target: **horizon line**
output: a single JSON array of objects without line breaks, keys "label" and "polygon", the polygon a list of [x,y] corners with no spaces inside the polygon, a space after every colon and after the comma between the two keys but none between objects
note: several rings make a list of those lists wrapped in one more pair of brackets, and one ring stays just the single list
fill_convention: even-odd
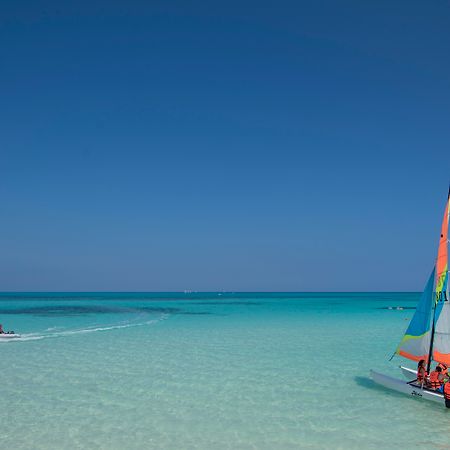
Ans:
[{"label": "horizon line", "polygon": [[115,291],[111,290],[75,291],[56,291],[51,290],[25,291],[13,290],[15,291],[0,291],[0,294],[27,294],[64,293],[85,294],[90,293],[105,293],[142,294],[199,294],[218,293],[225,294],[266,293],[300,294],[329,293],[419,293],[423,291],[407,290],[388,290],[352,291],[344,291],[338,290],[334,291],[330,290],[318,291],[260,291],[257,290],[253,291],[249,290],[235,291],[217,290],[219,291],[198,291],[194,290],[172,291]]}]

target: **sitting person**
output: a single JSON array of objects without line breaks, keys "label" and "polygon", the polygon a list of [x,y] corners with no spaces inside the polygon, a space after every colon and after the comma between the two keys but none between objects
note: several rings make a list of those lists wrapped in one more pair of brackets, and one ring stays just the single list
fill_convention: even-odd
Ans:
[{"label": "sitting person", "polygon": [[450,382],[448,381],[443,385],[443,389],[442,389],[444,396],[446,408],[450,408]]},{"label": "sitting person", "polygon": [[429,378],[430,385],[431,389],[438,390],[444,382],[444,377],[442,373],[442,368],[438,365],[435,369],[435,370],[430,373]]},{"label": "sitting person", "polygon": [[2,324],[0,324],[0,334],[15,334],[14,331],[5,331],[3,328]]},{"label": "sitting person", "polygon": [[417,381],[419,384],[423,384],[426,381],[427,377],[427,373],[424,359],[423,359],[419,361],[417,369]]},{"label": "sitting person", "polygon": [[439,363],[438,366],[439,367],[441,367],[441,371],[443,375],[444,378],[448,378],[449,377],[448,372],[448,367],[447,365],[443,363]]}]

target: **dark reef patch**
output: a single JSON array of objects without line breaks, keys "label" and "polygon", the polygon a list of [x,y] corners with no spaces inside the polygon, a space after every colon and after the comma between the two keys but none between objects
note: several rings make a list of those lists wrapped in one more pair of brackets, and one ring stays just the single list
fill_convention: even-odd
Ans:
[{"label": "dark reef patch", "polygon": [[235,305],[254,306],[258,306],[263,304],[259,302],[247,301],[202,301],[200,302],[195,302],[196,305]]}]

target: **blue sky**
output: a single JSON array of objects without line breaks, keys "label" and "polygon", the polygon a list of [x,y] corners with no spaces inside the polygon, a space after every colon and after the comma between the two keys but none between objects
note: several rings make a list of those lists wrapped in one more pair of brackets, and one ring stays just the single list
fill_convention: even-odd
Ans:
[{"label": "blue sky", "polygon": [[0,290],[114,290],[131,291],[224,290],[300,291],[421,290],[435,259],[440,225],[450,177],[450,27],[450,5],[445,2],[330,1],[310,2],[93,2],[3,2],[0,7],[0,189],[2,212],[0,240]]}]

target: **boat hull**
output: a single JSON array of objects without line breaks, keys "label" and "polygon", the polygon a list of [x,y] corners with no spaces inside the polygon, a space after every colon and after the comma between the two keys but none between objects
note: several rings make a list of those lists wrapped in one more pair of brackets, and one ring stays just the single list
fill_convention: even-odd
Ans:
[{"label": "boat hull", "polygon": [[18,334],[13,334],[4,333],[0,334],[0,340],[8,340],[18,338],[22,337]]},{"label": "boat hull", "polygon": [[444,396],[440,393],[412,384],[371,370],[370,375],[374,382],[387,388],[399,392],[415,397],[424,399],[432,401],[445,405]]},{"label": "boat hull", "polygon": [[404,376],[408,381],[412,381],[416,379],[417,377],[417,370],[411,369],[403,366],[399,366]]}]

